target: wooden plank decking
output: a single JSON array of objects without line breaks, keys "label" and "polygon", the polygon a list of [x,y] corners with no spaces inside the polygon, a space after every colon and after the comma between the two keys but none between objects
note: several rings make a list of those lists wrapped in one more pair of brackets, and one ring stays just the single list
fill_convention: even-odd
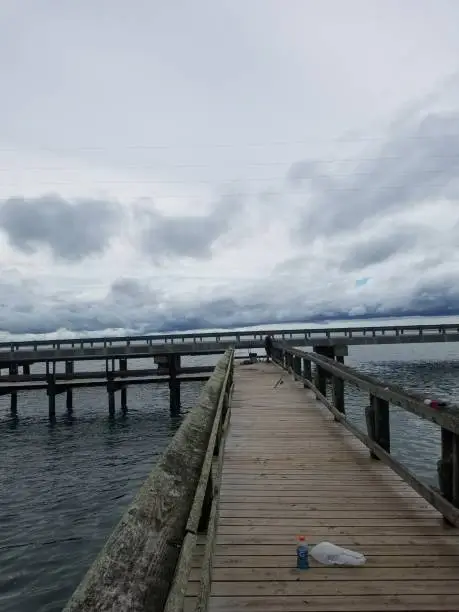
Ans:
[{"label": "wooden plank decking", "polygon": [[[248,609],[254,612],[425,610],[459,610],[459,530],[445,526],[440,515],[382,463],[370,459],[368,450],[340,425],[312,394],[271,363],[236,367],[231,420],[226,446],[223,470],[219,519],[213,564],[210,612],[235,612]],[[369,559],[364,567],[324,567],[312,561],[310,571],[296,571],[296,534],[304,534],[310,545],[325,540],[363,552]],[[190,578],[185,610],[192,610],[199,587],[199,557]],[[274,384],[283,375],[284,382],[275,389]]]}]

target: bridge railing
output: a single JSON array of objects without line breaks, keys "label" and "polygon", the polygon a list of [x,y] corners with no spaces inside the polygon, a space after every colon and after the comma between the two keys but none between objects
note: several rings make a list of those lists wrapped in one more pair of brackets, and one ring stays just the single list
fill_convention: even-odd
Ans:
[{"label": "bridge railing", "polygon": [[[293,375],[295,379],[303,382],[305,388],[310,388],[341,424],[365,445],[369,448],[372,458],[383,461],[418,493],[440,512],[448,523],[459,527],[459,407],[452,405],[435,405],[427,398],[419,394],[408,392],[397,386],[374,378],[327,357],[311,352],[307,352],[292,348],[281,343],[275,343],[273,349],[273,360]],[[390,404],[396,405],[419,417],[432,422],[441,427],[441,458],[437,464],[439,490],[423,482],[409,469],[393,457],[390,453],[390,423],[389,416]],[[369,405],[364,409],[368,434],[364,433],[346,417],[344,394],[345,383],[369,394]],[[331,379],[331,399],[327,398],[327,379]],[[316,364],[313,377],[312,364]]]},{"label": "bridge railing", "polygon": [[32,339],[21,341],[8,341],[0,342],[0,350],[13,351],[28,349],[30,350],[72,348],[112,347],[118,345],[127,346],[143,344],[153,345],[160,344],[197,343],[208,341],[219,342],[231,342],[238,343],[244,340],[262,341],[267,334],[279,341],[296,339],[305,341],[309,344],[313,343],[314,338],[338,339],[360,337],[373,337],[389,335],[398,336],[432,334],[438,335],[459,334],[459,324],[449,324],[413,325],[402,325],[384,326],[307,328],[297,329],[288,328],[275,330],[237,330],[198,332],[190,332],[174,334],[169,333],[128,336],[95,337],[48,339]]},{"label": "bridge railing", "polygon": [[[218,500],[215,494],[217,490],[225,430],[229,417],[233,380],[234,350],[228,350],[220,360],[200,396],[197,405],[186,417],[166,450],[114,530],[97,558],[65,607],[63,612],[88,612],[93,610],[127,612],[143,612],[147,610],[178,612],[182,610],[188,576],[190,572],[192,555],[200,532],[214,533]],[[206,548],[204,560],[209,572],[204,571],[200,601],[207,597],[206,578],[210,571],[210,548]],[[213,544],[213,537],[208,537],[209,547]]]}]

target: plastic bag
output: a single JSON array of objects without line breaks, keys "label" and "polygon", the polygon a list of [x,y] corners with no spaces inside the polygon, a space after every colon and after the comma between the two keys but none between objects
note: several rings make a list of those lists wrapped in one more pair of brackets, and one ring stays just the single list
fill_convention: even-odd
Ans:
[{"label": "plastic bag", "polygon": [[365,564],[366,560],[365,556],[363,554],[337,546],[329,542],[321,542],[311,549],[309,554],[318,562],[325,565],[348,565],[357,566]]}]

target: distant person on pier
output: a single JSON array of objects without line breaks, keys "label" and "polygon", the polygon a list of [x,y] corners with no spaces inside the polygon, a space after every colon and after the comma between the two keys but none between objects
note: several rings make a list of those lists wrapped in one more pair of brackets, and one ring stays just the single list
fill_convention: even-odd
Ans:
[{"label": "distant person on pier", "polygon": [[272,352],[273,340],[271,336],[267,335],[265,338],[265,348],[267,360],[268,363],[272,358]]}]

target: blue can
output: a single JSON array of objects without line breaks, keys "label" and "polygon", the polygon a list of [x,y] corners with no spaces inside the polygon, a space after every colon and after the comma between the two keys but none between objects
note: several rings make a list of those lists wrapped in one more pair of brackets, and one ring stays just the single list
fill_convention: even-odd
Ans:
[{"label": "blue can", "polygon": [[308,545],[306,544],[304,536],[298,536],[299,543],[297,549],[297,569],[309,569],[308,549]]}]

